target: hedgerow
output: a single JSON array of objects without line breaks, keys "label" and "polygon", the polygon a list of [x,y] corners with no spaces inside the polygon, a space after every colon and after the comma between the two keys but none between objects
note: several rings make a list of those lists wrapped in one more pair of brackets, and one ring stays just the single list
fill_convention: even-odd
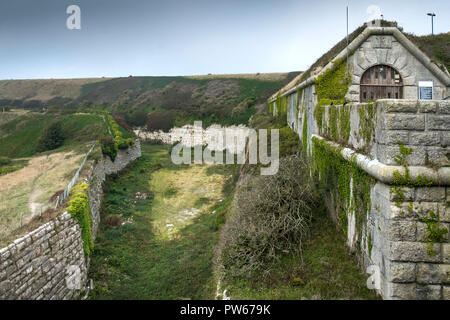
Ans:
[{"label": "hedgerow", "polygon": [[102,149],[102,153],[109,156],[113,162],[115,158],[119,149],[125,149],[134,144],[134,138],[124,138],[121,130],[120,132],[119,126],[111,115],[106,115],[106,118],[113,137],[105,137],[100,140],[101,145]]}]

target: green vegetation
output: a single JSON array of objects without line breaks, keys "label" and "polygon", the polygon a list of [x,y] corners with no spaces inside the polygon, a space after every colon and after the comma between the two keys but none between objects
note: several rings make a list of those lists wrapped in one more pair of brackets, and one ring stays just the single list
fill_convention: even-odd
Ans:
[{"label": "green vegetation", "polygon": [[281,159],[278,173],[274,175],[257,177],[253,179],[247,190],[240,192],[237,197],[233,215],[229,217],[226,227],[223,232],[223,245],[221,249],[221,262],[225,271],[225,279],[240,277],[251,277],[257,275],[262,278],[269,273],[274,263],[279,260],[283,253],[289,252],[297,255],[301,255],[304,243],[309,234],[309,227],[316,200],[314,195],[306,160],[297,156],[289,156]]},{"label": "green vegetation", "polygon": [[447,31],[447,33],[435,34],[437,35],[418,36],[411,34],[405,34],[411,41],[417,45],[419,49],[423,51],[435,63],[443,70],[450,70],[450,35]]},{"label": "green vegetation", "polygon": [[335,61],[332,67],[319,75],[315,83],[315,88],[317,93],[318,99],[318,105],[321,106],[329,105],[332,103],[336,105],[345,103],[345,95],[347,94],[351,81],[349,74],[350,74],[347,70],[346,59],[341,59],[336,61]]},{"label": "green vegetation", "polygon": [[108,136],[101,138],[100,141],[102,152],[105,155],[109,156],[112,161],[114,161],[116,156],[119,149],[125,149],[134,144],[135,140],[133,134],[125,130],[123,127],[119,126],[112,116],[106,114],[105,118],[106,117],[110,132],[112,132],[112,137]]},{"label": "green vegetation", "polygon": [[308,144],[308,137],[307,120],[307,116],[306,109],[304,112],[302,122],[303,120],[302,135],[302,150],[305,155],[307,154]]},{"label": "green vegetation", "polygon": [[[374,179],[361,169],[352,161],[345,160],[342,156],[339,148],[331,146],[324,140],[312,138],[313,148],[312,152],[313,164],[313,170],[319,192],[324,195],[330,193],[334,196],[335,208],[339,224],[344,234],[347,234],[347,212],[355,213],[356,223],[356,229],[360,234],[359,239],[363,239],[363,227],[365,223],[366,216],[371,204],[370,195],[370,188],[375,183]],[[352,185],[350,182],[352,178]]]},{"label": "green vegetation", "polygon": [[70,199],[67,211],[78,223],[81,229],[83,245],[84,253],[85,251],[86,257],[90,255],[94,247],[93,239],[91,234],[92,222],[90,207],[89,202],[89,197],[87,193],[88,185],[89,184],[83,183],[82,184],[75,186],[71,189],[70,195]]},{"label": "green vegetation", "polygon": [[448,228],[440,226],[440,219],[439,214],[437,214],[432,210],[429,211],[429,217],[420,218],[420,221],[426,224],[427,228],[427,233],[426,237],[421,240],[426,243],[427,243],[428,247],[428,254],[433,257],[436,253],[432,250],[435,243],[445,242],[446,238],[446,234],[448,233]]},{"label": "green vegetation", "polygon": [[328,216],[324,207],[315,211],[311,227],[311,234],[309,239],[305,244],[301,258],[293,254],[286,254],[273,266],[271,272],[264,278],[257,276],[248,279],[244,278],[229,279],[225,287],[232,299],[291,299],[295,300],[304,299],[379,299],[374,291],[367,289],[366,284],[367,277],[361,272],[354,257],[349,257],[344,236],[336,229],[335,225]]},{"label": "green vegetation", "polygon": [[[256,106],[265,102],[268,97],[296,76],[298,72],[282,74],[227,75],[188,77],[133,77],[106,79],[93,79],[89,81],[73,80],[73,89],[66,80],[31,80],[26,84],[19,81],[0,81],[0,93],[7,99],[0,99],[0,105],[12,105],[37,110],[48,110],[72,113],[80,112],[89,113],[96,111],[107,111],[114,115],[119,115],[130,125],[144,126],[147,115],[157,111],[175,113],[174,125],[179,126],[190,124],[195,120],[202,120],[205,126],[215,123],[224,125],[241,124],[247,123],[249,118],[257,111]],[[55,97],[49,100],[41,100],[39,95]],[[36,97],[36,100],[29,100],[30,96]]]},{"label": "green vegetation", "polygon": [[131,164],[118,175],[110,176],[106,184],[101,221],[108,221],[107,216],[118,215],[123,223],[115,226],[101,223],[95,249],[91,257],[90,277],[94,279],[95,288],[91,293],[90,299],[214,299],[215,284],[213,273],[213,262],[214,248],[218,241],[220,228],[225,220],[225,213],[233,197],[233,192],[238,174],[236,166],[198,166],[194,165],[176,166],[171,163],[168,152],[169,146],[142,143],[142,156]]},{"label": "green vegetation", "polygon": [[81,144],[97,140],[98,138],[107,134],[107,128],[101,116],[88,114],[73,114],[65,115],[49,113],[50,114],[27,113],[1,125],[0,126],[0,155],[12,158],[28,157],[37,154],[37,149],[38,141],[46,128],[56,121],[60,124],[62,133],[66,138],[61,149],[72,149]]},{"label": "green vegetation", "polygon": [[374,140],[375,134],[375,127],[377,123],[376,116],[377,104],[370,102],[366,104],[358,106],[358,109],[360,121],[360,126],[358,134],[364,139],[365,144],[365,148],[363,151],[368,154],[370,143]]},{"label": "green vegetation", "polygon": [[43,130],[40,137],[37,142],[36,151],[41,152],[55,149],[63,145],[65,137],[62,128],[61,123],[57,122],[53,122],[47,127]]}]

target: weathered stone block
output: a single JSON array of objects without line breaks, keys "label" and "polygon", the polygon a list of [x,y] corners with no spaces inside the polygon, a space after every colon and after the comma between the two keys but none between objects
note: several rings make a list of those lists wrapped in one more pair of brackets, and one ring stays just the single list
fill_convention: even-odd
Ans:
[{"label": "weathered stone block", "polygon": [[402,299],[406,300],[415,299],[416,297],[416,284],[414,283],[389,283],[388,286],[388,296],[393,299]]},{"label": "weathered stone block", "polygon": [[437,202],[444,201],[445,199],[445,188],[443,187],[420,187],[416,189],[416,201],[422,201]]},{"label": "weathered stone block", "polygon": [[416,242],[390,242],[389,247],[388,258],[393,261],[416,262],[440,262],[441,260],[440,244],[434,244],[432,247],[433,254],[429,254],[428,246],[426,243]]},{"label": "weathered stone block", "polygon": [[449,275],[450,270],[449,265],[441,264],[417,263],[417,282],[423,284],[436,284],[447,283],[450,278],[450,273]]},{"label": "weathered stone block", "polygon": [[[378,160],[383,163],[389,165],[397,165],[399,164],[395,161],[395,157],[400,154],[398,145],[394,145],[390,146],[384,146],[384,151],[382,146],[378,146],[379,156]],[[418,165],[425,165],[426,155],[426,147],[418,146],[405,146],[412,149],[412,153],[408,155],[406,159],[408,164],[413,166]]]},{"label": "weathered stone block", "polygon": [[426,126],[428,130],[437,130],[450,131],[450,115],[427,115],[427,124]]},{"label": "weathered stone block", "polygon": [[446,100],[447,101],[440,101],[439,106],[439,113],[444,114],[450,114],[450,101]]},{"label": "weathered stone block", "polygon": [[436,146],[440,145],[441,141],[440,133],[438,132],[430,132],[424,131],[426,132],[410,132],[409,140],[409,144],[413,145],[428,146]]},{"label": "weathered stone block", "polygon": [[416,241],[416,222],[414,221],[394,220],[390,220],[387,224],[386,233],[388,240],[395,241],[412,241],[412,242]]},{"label": "weathered stone block", "polygon": [[[393,130],[416,130],[421,131],[425,130],[425,116],[418,114],[386,114],[385,118],[386,120],[386,128]],[[432,127],[435,126],[442,127],[442,121],[432,120],[431,119],[430,124]],[[439,130],[445,130],[444,128]]]},{"label": "weathered stone block", "polygon": [[390,100],[385,102],[385,109],[387,113],[416,113],[419,109],[417,102],[409,102],[398,100]]},{"label": "weathered stone block", "polygon": [[443,166],[449,166],[450,164],[450,153],[449,148],[433,147],[428,147],[427,150],[427,159],[429,164]]},{"label": "weathered stone block", "polygon": [[420,113],[435,113],[438,111],[439,103],[438,101],[420,101],[420,103],[418,103],[418,108]]},{"label": "weathered stone block", "polygon": [[437,300],[441,299],[442,295],[441,294],[441,286],[439,285],[423,285],[417,284],[416,289],[416,298],[414,299],[427,300]]},{"label": "weathered stone block", "polygon": [[441,146],[442,148],[446,148],[450,147],[450,132],[442,132],[441,135],[442,135],[441,142]]},{"label": "weathered stone block", "polygon": [[443,286],[442,291],[443,289],[443,295],[442,299],[445,300],[450,300],[450,286]]},{"label": "weathered stone block", "polygon": [[[438,210],[440,221],[448,223],[449,221],[450,223],[450,207],[446,204],[441,203],[439,204],[438,205]],[[450,233],[450,230],[449,231]]]},{"label": "weathered stone block", "polygon": [[392,145],[397,145],[399,141],[405,145],[409,144],[409,131],[393,130],[381,130],[380,134],[377,138],[377,142],[381,144]]},{"label": "weathered stone block", "polygon": [[387,280],[392,282],[399,283],[406,283],[415,282],[416,278],[416,263],[392,262],[387,259],[386,266]]}]

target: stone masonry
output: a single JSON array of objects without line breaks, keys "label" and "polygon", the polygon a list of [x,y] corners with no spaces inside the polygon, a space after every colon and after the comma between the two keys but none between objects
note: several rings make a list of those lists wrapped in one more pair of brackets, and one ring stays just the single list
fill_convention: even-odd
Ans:
[{"label": "stone masonry", "polygon": [[[450,121],[449,115],[450,101],[386,100],[379,100],[372,105],[376,108],[371,141],[365,141],[360,133],[361,129],[360,109],[368,106],[360,103],[347,105],[350,116],[350,136],[345,144],[339,144],[335,141],[326,140],[328,144],[339,147],[344,158],[356,164],[376,180],[370,191],[370,209],[367,213],[367,222],[362,231],[355,229],[352,208],[347,209],[348,230],[347,234],[349,247],[360,255],[364,269],[371,265],[378,266],[381,280],[378,292],[386,299],[450,299],[450,243],[449,239],[450,221],[450,151],[449,147]],[[400,153],[398,140],[413,151],[406,157],[407,167],[413,180],[421,175],[427,178],[427,184],[415,187],[400,186],[400,194],[393,186],[395,170],[404,174],[404,168],[393,159]],[[424,219],[429,219],[432,213],[438,215],[440,220],[436,225],[447,230],[441,241],[427,244],[429,226]],[[326,130],[330,125],[330,108],[343,109],[342,105],[325,107],[322,132]],[[306,139],[310,145],[312,136],[324,139],[318,130]],[[354,150],[367,150],[367,154],[359,154]],[[315,118],[302,120],[315,122]],[[302,122],[298,133],[302,135]],[[341,127],[338,119],[337,127]]]},{"label": "stone masonry", "polygon": [[[69,213],[65,212],[24,236],[16,240],[5,248],[0,249],[0,300],[24,299],[43,300],[77,299],[84,290],[87,279],[87,274],[89,263],[84,254],[81,236],[81,229]],[[103,195],[102,185],[106,175],[118,172],[141,155],[140,143],[137,139],[134,145],[125,150],[119,150],[114,162],[106,157],[102,157],[93,168],[89,175],[89,190],[90,204],[93,221],[92,232],[94,238],[100,221],[100,207]],[[80,286],[70,284],[70,276],[74,274],[75,270],[79,272]]]}]

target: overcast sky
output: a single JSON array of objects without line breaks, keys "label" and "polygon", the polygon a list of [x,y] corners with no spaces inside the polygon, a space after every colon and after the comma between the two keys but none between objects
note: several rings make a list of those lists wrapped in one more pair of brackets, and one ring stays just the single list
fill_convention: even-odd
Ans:
[{"label": "overcast sky", "polygon": [[[279,0],[88,0],[2,0],[0,4],[0,79],[37,78],[59,78],[143,75],[180,75],[234,73],[279,72],[304,70],[346,34],[345,7],[349,4],[349,20],[350,32],[368,19],[367,7],[377,5],[386,20],[396,20],[406,31],[421,35],[431,33],[431,19],[425,14],[431,11],[436,13],[434,27],[435,33],[450,32],[450,0],[398,0],[394,1],[336,0],[325,1]],[[67,7],[75,4],[81,8],[81,30],[70,30],[66,27]]]}]

